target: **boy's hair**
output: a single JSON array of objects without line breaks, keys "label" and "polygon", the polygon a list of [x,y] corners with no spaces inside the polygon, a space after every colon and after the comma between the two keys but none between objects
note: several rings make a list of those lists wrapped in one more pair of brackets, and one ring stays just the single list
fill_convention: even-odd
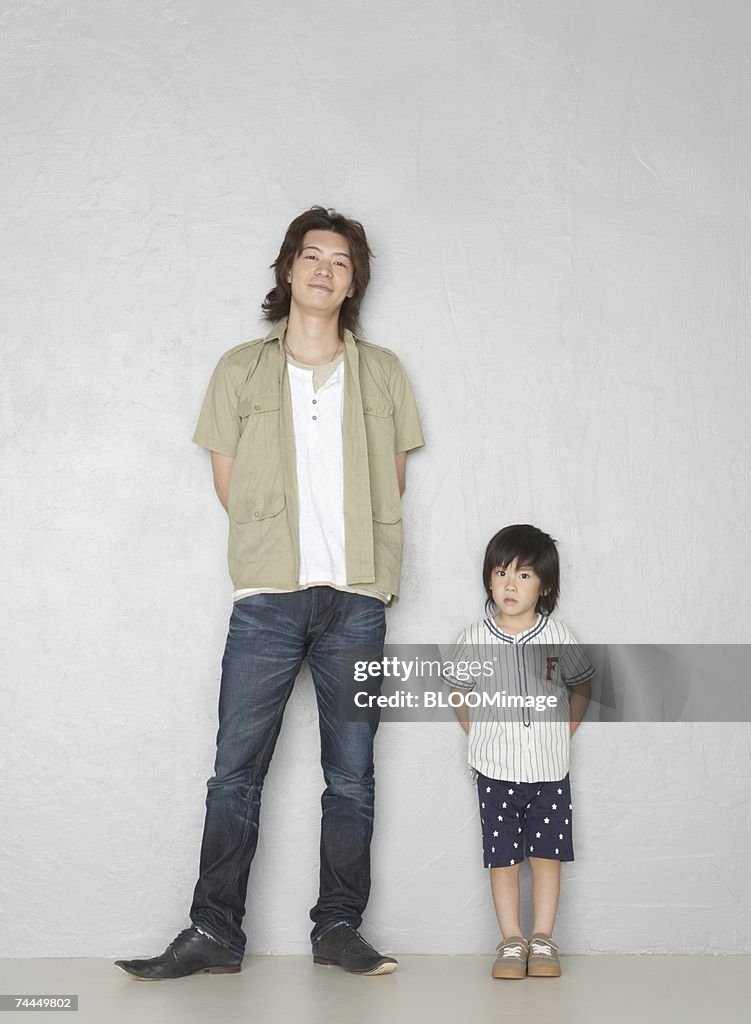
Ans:
[{"label": "boy's hair", "polygon": [[294,258],[300,253],[306,232],[313,230],[328,230],[344,236],[348,240],[353,270],[353,296],[345,300],[339,312],[339,327],[340,333],[347,329],[354,332],[358,327],[360,306],[370,279],[370,259],[373,255],[369,248],[364,228],[360,222],[346,217],[334,210],[315,205],[294,219],[289,225],[276,260],[271,266],[275,273],[275,286],[266,296],[262,306],[266,320],[275,322],[290,313],[291,285],[286,281]]},{"label": "boy's hair", "polygon": [[517,566],[527,565],[534,569],[541,582],[541,594],[537,603],[536,612],[551,615],[560,595],[560,574],[558,553],[554,539],[534,526],[528,525],[511,525],[500,530],[487,545],[483,567],[483,582],[489,604],[492,604],[491,575],[496,568],[506,568],[516,560]]}]

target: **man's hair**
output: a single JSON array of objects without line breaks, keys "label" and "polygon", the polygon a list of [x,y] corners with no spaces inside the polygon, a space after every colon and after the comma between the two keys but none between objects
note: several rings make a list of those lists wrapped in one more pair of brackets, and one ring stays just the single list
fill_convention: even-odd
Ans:
[{"label": "man's hair", "polygon": [[534,526],[528,525],[512,525],[504,528],[493,536],[487,546],[483,566],[483,582],[489,605],[492,601],[491,578],[495,568],[506,568],[516,560],[517,566],[527,565],[534,569],[541,582],[541,594],[537,603],[536,611],[543,614],[552,614],[560,595],[560,574],[558,553],[555,540]]},{"label": "man's hair", "polygon": [[334,210],[318,206],[313,206],[293,220],[288,227],[277,258],[271,266],[275,273],[275,286],[266,296],[262,306],[266,320],[275,322],[290,313],[291,287],[287,280],[293,261],[301,251],[306,232],[313,230],[328,230],[344,236],[348,240],[353,270],[352,297],[345,299],[339,314],[339,327],[340,333],[347,329],[354,332],[358,328],[360,306],[370,279],[370,259],[373,255],[369,248],[364,228],[360,222],[346,217]]}]

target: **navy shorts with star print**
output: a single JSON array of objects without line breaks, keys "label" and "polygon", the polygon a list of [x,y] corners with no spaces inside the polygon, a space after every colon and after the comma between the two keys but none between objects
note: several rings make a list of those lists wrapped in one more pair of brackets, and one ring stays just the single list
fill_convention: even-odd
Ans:
[{"label": "navy shorts with star print", "polygon": [[554,782],[520,783],[487,778],[478,772],[477,783],[482,829],[485,868],[513,866],[523,860],[526,855],[562,861],[574,861],[572,835],[572,806],[569,777]]}]

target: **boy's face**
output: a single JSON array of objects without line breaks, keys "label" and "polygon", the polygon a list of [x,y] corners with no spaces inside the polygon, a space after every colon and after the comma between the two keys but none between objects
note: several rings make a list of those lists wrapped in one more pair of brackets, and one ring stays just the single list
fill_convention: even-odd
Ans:
[{"label": "boy's face", "polygon": [[353,295],[353,264],[347,239],[337,233],[325,230],[311,230],[304,235],[301,251],[294,258],[286,279],[291,286],[291,304],[308,313],[331,314],[338,312],[345,300]]},{"label": "boy's face", "polygon": [[536,620],[536,607],[542,592],[541,582],[534,569],[528,565],[518,565],[516,560],[506,567],[496,567],[491,574],[491,586],[492,598],[499,610],[498,617],[499,624],[505,621],[520,627],[533,626]]}]

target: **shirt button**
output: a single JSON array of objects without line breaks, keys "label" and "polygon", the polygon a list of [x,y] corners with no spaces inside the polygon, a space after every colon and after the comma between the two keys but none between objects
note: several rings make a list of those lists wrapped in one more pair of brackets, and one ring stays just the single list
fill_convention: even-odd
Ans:
[{"label": "shirt button", "polygon": [[254,514],[255,519],[260,517],[260,514],[257,510]]},{"label": "shirt button", "polygon": [[313,404],[317,404],[317,400],[314,398],[312,401]]},{"label": "shirt button", "polygon": [[254,411],[260,411],[261,406],[257,404],[255,405],[254,406]]},{"label": "shirt button", "polygon": [[365,411],[369,413],[372,412],[372,408],[371,406],[367,406],[365,410]]},{"label": "shirt button", "polygon": [[313,421],[317,420],[317,416],[315,415],[313,415],[312,418]]}]

